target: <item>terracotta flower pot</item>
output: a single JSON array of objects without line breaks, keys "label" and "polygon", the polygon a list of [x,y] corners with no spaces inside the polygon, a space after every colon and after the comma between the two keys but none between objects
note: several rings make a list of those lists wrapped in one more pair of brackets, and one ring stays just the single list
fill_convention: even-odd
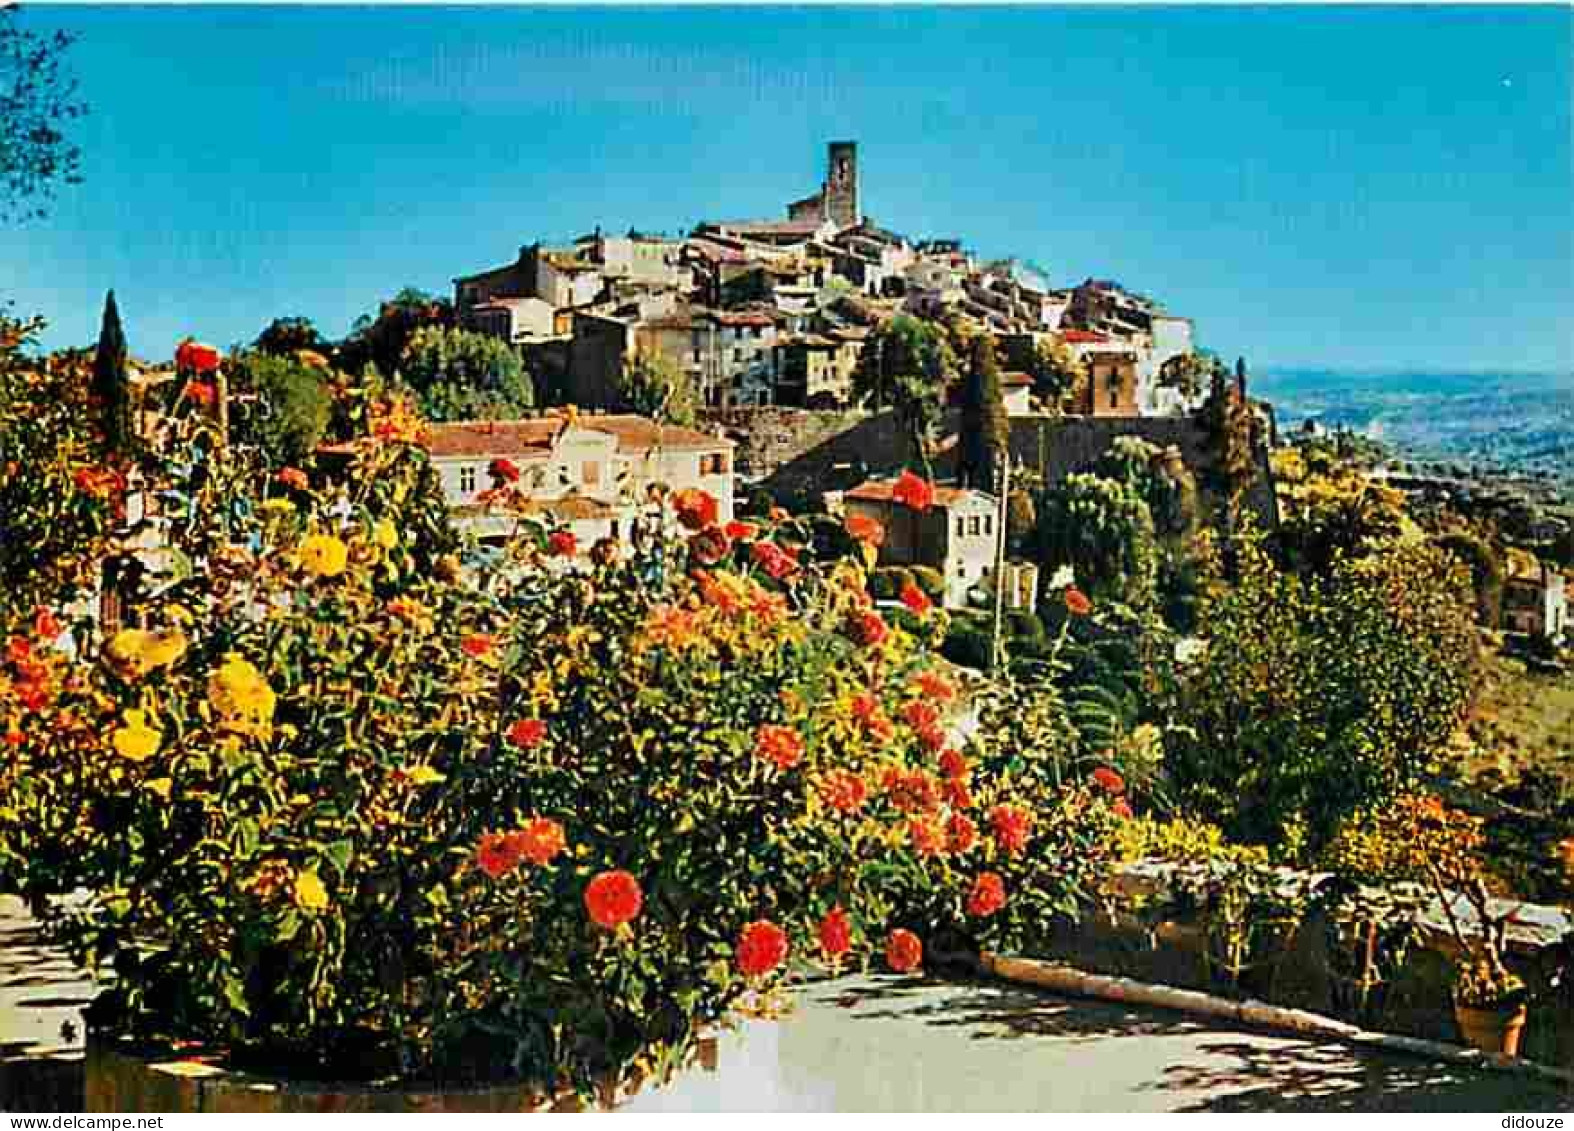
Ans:
[{"label": "terracotta flower pot", "polygon": [[1455,1017],[1465,1043],[1484,1052],[1517,1056],[1520,1039],[1527,1016],[1527,1006],[1522,1002],[1510,1005],[1490,1006],[1465,1006],[1456,1001],[1454,1005]]}]

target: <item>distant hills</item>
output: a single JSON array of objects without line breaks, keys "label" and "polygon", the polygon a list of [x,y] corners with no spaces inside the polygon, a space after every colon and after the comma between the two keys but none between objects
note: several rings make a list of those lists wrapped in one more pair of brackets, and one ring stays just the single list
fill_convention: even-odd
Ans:
[{"label": "distant hills", "polygon": [[1329,428],[1350,429],[1386,443],[1413,457],[1452,461],[1551,476],[1574,483],[1574,374],[1503,374],[1422,372],[1359,372],[1316,369],[1279,369],[1262,372],[1253,379],[1253,392],[1275,404],[1280,429],[1292,429],[1311,417]]}]

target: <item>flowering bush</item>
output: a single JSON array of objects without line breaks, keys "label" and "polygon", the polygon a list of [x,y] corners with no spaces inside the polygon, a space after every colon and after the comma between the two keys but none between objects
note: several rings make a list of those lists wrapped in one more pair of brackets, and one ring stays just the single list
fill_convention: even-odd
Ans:
[{"label": "flowering bush", "polygon": [[0,865],[34,895],[88,887],[95,901],[55,922],[82,959],[114,969],[105,1015],[133,1034],[220,1042],[241,1058],[327,1073],[421,1076],[449,1083],[508,1077],[583,1088],[630,1063],[658,1071],[689,1048],[696,1030],[804,964],[920,968],[926,939],[960,931],[983,945],[1006,946],[1063,911],[1109,853],[1117,817],[1105,793],[1085,783],[1067,791],[989,733],[962,749],[952,739],[957,690],[926,649],[944,626],[875,614],[856,560],[816,561],[805,525],[783,515],[719,530],[715,501],[689,491],[668,499],[670,538],[646,538],[637,552],[577,558],[546,530],[522,520],[517,540],[482,569],[457,557],[415,418],[398,405],[380,407],[341,485],[250,468],[201,443],[206,418],[186,402],[174,438],[202,456],[168,461],[169,537],[190,568],[135,603],[135,625],[72,659],[52,647],[43,622],[9,644],[0,688],[9,759],[0,780]]}]

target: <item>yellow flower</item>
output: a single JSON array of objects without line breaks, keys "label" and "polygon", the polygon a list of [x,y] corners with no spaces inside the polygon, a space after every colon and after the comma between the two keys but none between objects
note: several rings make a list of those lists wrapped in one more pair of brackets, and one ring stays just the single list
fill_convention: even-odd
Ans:
[{"label": "yellow flower", "polygon": [[374,542],[385,550],[392,550],[398,543],[398,533],[392,522],[386,519],[381,519],[373,525],[371,535]]},{"label": "yellow flower", "polygon": [[179,629],[153,631],[131,628],[120,631],[109,643],[107,651],[112,660],[139,677],[156,667],[166,666],[177,661],[186,650],[187,640]]},{"label": "yellow flower", "polygon": [[307,537],[300,545],[297,556],[300,566],[316,576],[327,578],[335,577],[343,573],[348,564],[348,549],[344,542],[331,535],[320,534]]},{"label": "yellow flower", "polygon": [[114,731],[112,741],[117,752],[130,760],[142,762],[156,753],[162,741],[162,733],[147,724],[145,711],[128,708],[123,714],[125,724]]},{"label": "yellow flower", "polygon": [[209,699],[215,709],[226,721],[242,730],[258,730],[266,728],[271,722],[277,697],[254,665],[232,652],[220,668],[211,675],[209,682]]},{"label": "yellow flower", "polygon": [[309,911],[320,911],[327,907],[329,900],[328,891],[315,871],[309,870],[297,874],[294,884],[294,900],[301,909]]}]

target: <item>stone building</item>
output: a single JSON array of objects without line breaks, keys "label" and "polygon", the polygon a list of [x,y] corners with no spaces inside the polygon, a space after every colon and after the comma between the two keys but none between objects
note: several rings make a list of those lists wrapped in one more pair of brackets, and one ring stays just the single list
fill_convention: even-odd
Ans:
[{"label": "stone building", "polygon": [[945,581],[944,604],[948,609],[967,606],[970,590],[990,586],[998,544],[996,498],[982,492],[950,487],[934,487],[934,503],[927,511],[916,511],[893,498],[894,481],[869,481],[843,494],[845,513],[873,518],[885,527],[885,537],[879,552],[880,565],[926,566],[940,572]]},{"label": "stone building", "polygon": [[861,223],[862,218],[857,161],[857,143],[853,141],[831,141],[827,148],[828,171],[826,179],[815,194],[787,205],[787,214],[791,221],[829,221],[838,229],[853,227]]}]

